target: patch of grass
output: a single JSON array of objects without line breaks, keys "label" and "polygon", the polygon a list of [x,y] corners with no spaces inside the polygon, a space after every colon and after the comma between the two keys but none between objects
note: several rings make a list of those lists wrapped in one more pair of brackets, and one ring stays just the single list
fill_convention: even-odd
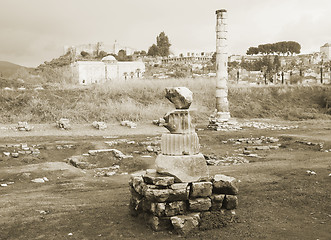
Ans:
[{"label": "patch of grass", "polygon": [[[53,122],[62,117],[70,118],[74,123],[83,123],[97,121],[113,122],[122,120],[141,121],[149,121],[160,118],[174,107],[164,96],[166,87],[179,86],[186,86],[194,93],[194,101],[190,109],[196,110],[194,116],[195,120],[206,120],[215,109],[215,79],[185,79],[141,80],[131,80],[107,83],[102,85],[80,86],[69,84],[54,84],[41,91],[28,90],[24,91],[10,91],[0,90],[0,109],[2,113],[0,119],[1,123],[14,123],[18,121],[27,121],[33,123],[42,123]],[[313,119],[322,118],[327,119],[331,118],[326,109],[326,101],[331,95],[331,87],[318,85],[314,86],[247,86],[229,85],[229,99],[231,115],[236,118],[279,118],[289,120]]]}]

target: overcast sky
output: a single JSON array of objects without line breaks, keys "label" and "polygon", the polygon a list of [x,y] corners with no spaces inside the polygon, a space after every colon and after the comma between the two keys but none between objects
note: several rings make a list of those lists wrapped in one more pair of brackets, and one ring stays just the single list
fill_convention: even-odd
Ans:
[{"label": "overcast sky", "polygon": [[215,9],[228,9],[228,36],[229,54],[244,54],[249,47],[265,43],[271,43],[279,41],[296,41],[301,44],[303,53],[319,51],[319,47],[327,42],[331,42],[331,0],[325,0],[183,0],[0,0],[0,60],[11,62],[26,66],[33,67],[57,57],[63,54],[63,46],[97,42],[112,43],[116,40],[122,45],[148,51],[149,46],[156,42],[156,37],[162,30],[167,34],[172,45],[171,49],[176,53],[189,50],[208,51],[215,51],[215,28],[216,20]]}]

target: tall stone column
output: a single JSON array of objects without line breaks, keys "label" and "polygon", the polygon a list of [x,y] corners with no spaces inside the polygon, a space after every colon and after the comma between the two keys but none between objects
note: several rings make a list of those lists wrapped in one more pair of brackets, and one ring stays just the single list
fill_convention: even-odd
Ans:
[{"label": "tall stone column", "polygon": [[229,105],[228,100],[228,86],[227,88],[228,75],[227,66],[228,68],[227,31],[227,12],[224,8],[216,11],[217,18],[216,27],[216,76],[217,80],[216,85],[216,119],[218,122],[227,121],[230,119]]}]

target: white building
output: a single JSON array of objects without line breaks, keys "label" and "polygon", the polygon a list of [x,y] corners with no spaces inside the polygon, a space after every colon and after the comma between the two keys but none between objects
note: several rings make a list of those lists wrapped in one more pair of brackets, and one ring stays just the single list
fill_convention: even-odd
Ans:
[{"label": "white building", "polygon": [[78,83],[83,85],[87,85],[95,83],[101,83],[109,81],[123,80],[127,79],[142,78],[144,74],[145,70],[145,65],[142,61],[123,62],[119,62],[112,56],[110,55],[105,57],[100,61],[79,61],[75,62],[72,66],[74,78],[76,79]]}]

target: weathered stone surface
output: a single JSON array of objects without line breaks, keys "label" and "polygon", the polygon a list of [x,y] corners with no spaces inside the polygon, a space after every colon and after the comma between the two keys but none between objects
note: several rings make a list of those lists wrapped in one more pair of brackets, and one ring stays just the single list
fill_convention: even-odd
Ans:
[{"label": "weathered stone surface", "polygon": [[211,203],[211,199],[207,197],[208,198],[202,198],[190,199],[189,202],[189,210],[192,211],[208,211],[210,208],[212,204]]},{"label": "weathered stone surface", "polygon": [[169,130],[172,133],[180,134],[196,132],[194,126],[191,122],[191,117],[189,111],[190,110],[177,110],[179,109],[167,113],[164,117],[165,123],[163,126]]},{"label": "weathered stone surface", "polygon": [[144,195],[144,190],[145,192],[146,185],[142,177],[140,176],[135,176],[137,177],[132,177],[130,181],[130,184],[137,193],[141,195]]},{"label": "weathered stone surface", "polygon": [[170,218],[171,220],[171,222],[176,232],[177,232],[180,234],[186,234],[192,231],[193,230],[198,228],[200,219],[200,213],[191,213],[193,214],[175,216]]},{"label": "weathered stone surface", "polygon": [[156,176],[156,174],[147,174],[143,176],[144,181],[148,184],[153,184],[157,186],[169,186],[173,184],[174,184],[174,177],[164,176]]},{"label": "weathered stone surface", "polygon": [[193,100],[193,94],[188,88],[184,87],[170,87],[165,89],[166,93],[165,97],[171,102],[174,104],[176,109],[188,109],[190,106]]},{"label": "weathered stone surface", "polygon": [[192,133],[188,134],[162,134],[161,141],[161,153],[165,155],[191,155],[198,154],[199,152],[200,145],[199,144],[199,139],[197,133]]},{"label": "weathered stone surface", "polygon": [[214,211],[218,211],[222,209],[224,198],[225,200],[225,196],[224,194],[220,194],[216,195],[214,194],[211,196],[212,204],[211,210]]},{"label": "weathered stone surface", "polygon": [[185,201],[174,201],[176,202],[160,203],[156,203],[155,210],[153,213],[154,213],[158,216],[173,216],[186,213],[185,212],[187,207]]},{"label": "weathered stone surface", "polygon": [[144,218],[148,225],[155,231],[159,231],[168,230],[172,228],[172,226],[171,221],[169,217],[159,217],[149,214],[145,214]]},{"label": "weathered stone surface", "polygon": [[237,196],[231,195],[226,195],[225,199],[224,200],[223,205],[226,209],[231,210],[237,208],[238,204],[238,200]]},{"label": "weathered stone surface", "polygon": [[238,194],[238,191],[237,182],[235,178],[227,176],[220,174],[214,176],[213,185],[213,192],[219,194]]},{"label": "weathered stone surface", "polygon": [[207,197],[212,195],[212,189],[213,187],[211,182],[193,182],[191,186],[190,193],[190,197],[196,198],[197,197]]},{"label": "weathered stone surface", "polygon": [[164,174],[170,176],[174,176],[176,182],[193,182],[198,180],[203,177],[208,177],[208,172],[207,165],[205,159],[202,154],[191,155],[177,156],[169,156],[161,154],[157,156],[155,163],[156,167],[158,173]]},{"label": "weathered stone surface", "polygon": [[147,200],[155,202],[164,202],[168,200],[170,196],[173,192],[173,190],[169,189],[151,189],[149,188],[144,191],[144,196],[145,196]]},{"label": "weathered stone surface", "polygon": [[169,201],[173,201],[188,200],[189,198],[189,188],[190,190],[188,183],[176,183],[172,185],[169,187],[173,190],[169,198]]}]

